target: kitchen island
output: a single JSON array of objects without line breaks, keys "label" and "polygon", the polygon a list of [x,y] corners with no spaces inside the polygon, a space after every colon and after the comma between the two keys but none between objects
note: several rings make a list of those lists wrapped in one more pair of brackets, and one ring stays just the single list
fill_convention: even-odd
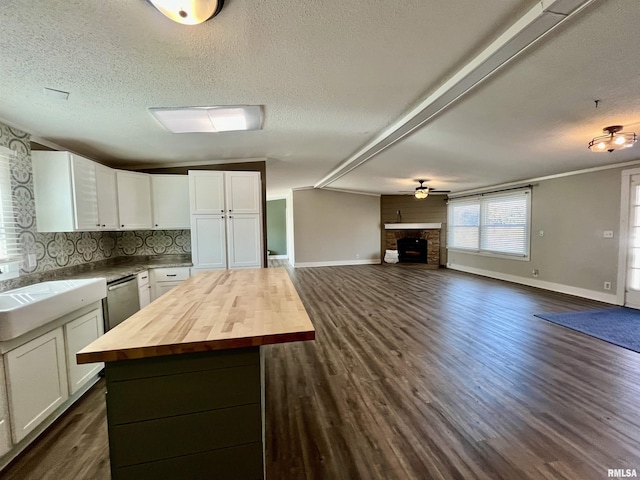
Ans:
[{"label": "kitchen island", "polygon": [[315,339],[315,331],[285,268],[211,271],[198,273],[77,353],[77,363],[106,362],[107,410],[112,478],[116,480],[172,478],[207,479],[264,479],[264,352],[263,345]]}]

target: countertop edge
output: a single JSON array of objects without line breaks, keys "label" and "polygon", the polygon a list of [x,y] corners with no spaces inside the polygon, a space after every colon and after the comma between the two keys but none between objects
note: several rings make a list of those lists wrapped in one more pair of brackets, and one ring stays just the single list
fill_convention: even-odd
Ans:
[{"label": "countertop edge", "polygon": [[293,332],[278,334],[203,341],[174,344],[157,345],[145,347],[122,348],[115,350],[83,353],[82,349],[76,355],[77,364],[83,364],[101,362],[112,362],[128,360],[136,360],[164,356],[233,349],[238,348],[256,347],[275,344],[315,340],[315,330]]}]

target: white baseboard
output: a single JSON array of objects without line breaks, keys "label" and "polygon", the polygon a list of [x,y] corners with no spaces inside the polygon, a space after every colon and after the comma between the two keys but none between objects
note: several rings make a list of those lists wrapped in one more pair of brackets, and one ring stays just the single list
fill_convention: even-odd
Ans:
[{"label": "white baseboard", "polygon": [[533,278],[528,278],[466,266],[449,263],[446,268],[478,275],[543,289],[585,298],[611,304],[620,305],[616,294],[610,293],[605,293],[567,285],[540,280]]},{"label": "white baseboard", "polygon": [[271,260],[288,259],[288,255],[270,255],[269,254],[268,259]]},{"label": "white baseboard", "polygon": [[381,263],[380,259],[356,259],[352,260],[333,261],[317,262],[309,262],[295,263],[294,268],[304,267],[316,267],[339,266],[362,265],[379,264]]}]

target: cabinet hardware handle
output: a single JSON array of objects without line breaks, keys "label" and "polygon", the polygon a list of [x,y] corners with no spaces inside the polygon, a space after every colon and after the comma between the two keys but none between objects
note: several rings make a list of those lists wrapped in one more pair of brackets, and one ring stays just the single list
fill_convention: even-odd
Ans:
[{"label": "cabinet hardware handle", "polygon": [[220,217],[223,219],[226,217],[223,215]]},{"label": "cabinet hardware handle", "polygon": [[221,213],[224,213],[224,210],[221,210]]},{"label": "cabinet hardware handle", "polygon": [[230,219],[234,217],[230,215],[229,217]]},{"label": "cabinet hardware handle", "polygon": [[103,224],[102,227],[106,227],[106,224]]},{"label": "cabinet hardware handle", "polygon": [[126,225],[121,225],[121,227],[124,227]]},{"label": "cabinet hardware handle", "polygon": [[144,276],[140,278],[143,279],[143,280],[148,278],[146,277],[148,276]]},{"label": "cabinet hardware handle", "polygon": [[156,227],[158,227],[158,224],[155,224]]},{"label": "cabinet hardware handle", "polygon": [[232,212],[232,209],[229,209],[229,212]]},{"label": "cabinet hardware handle", "polygon": [[96,226],[100,227],[100,224],[96,224]]},{"label": "cabinet hardware handle", "polygon": [[167,277],[175,277],[178,275],[176,274],[166,274]]}]

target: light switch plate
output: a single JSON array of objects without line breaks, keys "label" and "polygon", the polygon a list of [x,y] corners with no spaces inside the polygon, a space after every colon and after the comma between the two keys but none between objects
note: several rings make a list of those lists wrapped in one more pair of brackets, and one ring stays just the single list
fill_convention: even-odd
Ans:
[{"label": "light switch plate", "polygon": [[606,238],[613,238],[614,236],[614,232],[609,230],[603,232],[603,237]]}]

